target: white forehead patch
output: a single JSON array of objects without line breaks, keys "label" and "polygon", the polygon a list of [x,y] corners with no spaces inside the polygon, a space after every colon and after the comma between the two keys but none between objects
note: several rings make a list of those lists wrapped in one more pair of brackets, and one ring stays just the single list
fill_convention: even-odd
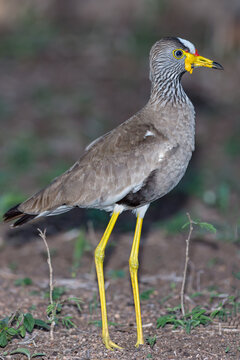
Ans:
[{"label": "white forehead patch", "polygon": [[196,50],[194,45],[189,41],[181,38],[179,37],[178,36],[178,40],[185,46],[189,49],[190,53],[195,54]]}]

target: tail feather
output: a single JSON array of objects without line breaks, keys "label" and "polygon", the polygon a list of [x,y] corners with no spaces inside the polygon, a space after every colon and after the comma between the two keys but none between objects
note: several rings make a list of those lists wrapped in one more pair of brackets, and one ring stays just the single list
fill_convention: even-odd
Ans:
[{"label": "tail feather", "polygon": [[22,225],[34,219],[37,215],[27,214],[21,214],[24,216],[22,216],[15,222],[14,223],[12,226],[15,227]]},{"label": "tail feather", "polygon": [[12,226],[15,227],[23,224],[31,220],[37,216],[37,215],[30,214],[26,214],[23,212],[19,210],[19,207],[20,203],[15,206],[9,209],[3,216],[3,221],[6,222],[12,221],[17,219]]},{"label": "tail feather", "polygon": [[3,216],[3,221],[6,222],[11,221],[19,217],[23,214],[18,208],[20,204],[20,203],[15,206],[9,209]]}]

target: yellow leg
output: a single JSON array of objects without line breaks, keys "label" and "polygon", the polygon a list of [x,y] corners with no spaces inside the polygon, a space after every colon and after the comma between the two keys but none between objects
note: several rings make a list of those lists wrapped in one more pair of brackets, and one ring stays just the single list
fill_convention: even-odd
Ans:
[{"label": "yellow leg", "polygon": [[108,327],[107,314],[106,306],[105,289],[104,285],[103,262],[105,253],[105,249],[110,236],[112,231],[120,212],[113,212],[112,216],[102,238],[95,251],[95,259],[96,269],[98,280],[100,298],[102,318],[102,336],[103,342],[107,349],[113,350],[113,348],[117,348],[122,349],[119,346],[110,340]]},{"label": "yellow leg", "polygon": [[138,215],[136,225],[135,231],[132,248],[129,260],[129,266],[131,278],[135,308],[136,317],[137,331],[137,342],[135,346],[137,347],[140,345],[144,344],[143,334],[142,329],[142,324],[140,306],[138,279],[137,274],[139,265],[138,258],[139,249],[141,232],[143,219]]}]

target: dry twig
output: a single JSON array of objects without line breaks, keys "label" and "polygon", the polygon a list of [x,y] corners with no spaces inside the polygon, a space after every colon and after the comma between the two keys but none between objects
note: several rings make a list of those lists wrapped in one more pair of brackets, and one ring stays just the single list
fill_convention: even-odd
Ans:
[{"label": "dry twig", "polygon": [[187,271],[189,259],[189,245],[193,229],[193,222],[191,218],[189,213],[185,214],[187,215],[189,222],[189,231],[188,236],[186,240],[186,247],[185,260],[185,264],[184,268],[182,285],[181,290],[181,294],[180,292],[181,298],[181,309],[183,317],[185,315],[184,300],[184,293],[186,281]]},{"label": "dry twig", "polygon": [[[53,301],[53,268],[52,268],[50,252],[49,247],[47,243],[46,236],[46,228],[43,233],[41,229],[38,229],[39,233],[39,235],[42,239],[44,242],[47,252],[47,261],[49,268],[49,293],[50,303],[53,307],[54,306]],[[53,311],[50,320],[51,324],[50,329],[50,339],[53,340],[53,333],[55,324],[54,317],[54,313]]]}]

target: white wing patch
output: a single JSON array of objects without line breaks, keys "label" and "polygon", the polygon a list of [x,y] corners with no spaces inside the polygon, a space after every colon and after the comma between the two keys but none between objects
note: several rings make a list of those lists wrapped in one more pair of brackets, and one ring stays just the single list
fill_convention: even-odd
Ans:
[{"label": "white wing patch", "polygon": [[144,136],[144,139],[149,136],[154,136],[156,135],[152,132],[148,130],[147,130]]},{"label": "white wing patch", "polygon": [[181,38],[179,37],[178,36],[178,40],[185,46],[189,49],[190,53],[195,54],[196,50],[195,46],[189,41]]},{"label": "white wing patch", "polygon": [[74,207],[70,206],[62,205],[64,206],[61,206],[53,210],[45,211],[41,213],[37,216],[35,217],[37,218],[45,216],[53,216],[61,214],[66,212],[72,209]]}]

